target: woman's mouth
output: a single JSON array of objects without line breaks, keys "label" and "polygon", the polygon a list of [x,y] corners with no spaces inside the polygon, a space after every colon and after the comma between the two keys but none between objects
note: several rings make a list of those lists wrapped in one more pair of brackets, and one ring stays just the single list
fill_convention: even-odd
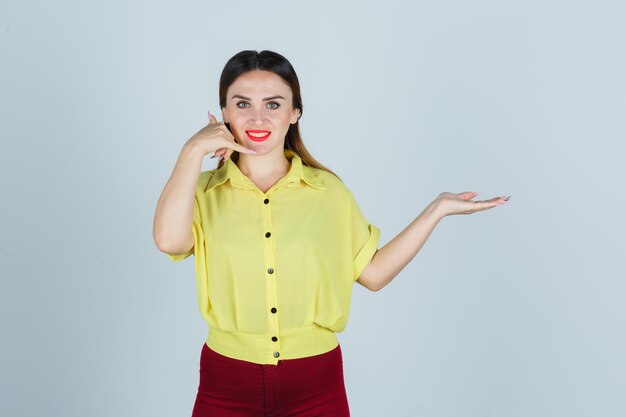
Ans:
[{"label": "woman's mouth", "polygon": [[265,141],[270,135],[272,133],[266,130],[247,130],[246,133],[247,137],[251,140],[256,142],[260,142]]}]

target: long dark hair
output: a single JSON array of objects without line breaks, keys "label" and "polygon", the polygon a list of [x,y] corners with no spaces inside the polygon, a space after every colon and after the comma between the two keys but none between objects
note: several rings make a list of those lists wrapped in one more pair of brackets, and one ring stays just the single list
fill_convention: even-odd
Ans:
[{"label": "long dark hair", "polygon": [[[285,138],[284,149],[289,149],[295,153],[301,158],[304,165],[324,170],[339,178],[339,176],[316,160],[308,151],[305,146],[299,131],[299,121],[303,113],[303,108],[299,80],[293,67],[285,57],[273,51],[265,50],[259,52],[255,50],[245,50],[238,53],[229,59],[222,71],[219,84],[219,102],[220,108],[226,107],[227,99],[226,95],[229,87],[239,76],[250,71],[259,70],[269,71],[278,75],[290,86],[293,98],[292,107],[299,110],[300,114],[297,122],[290,125]],[[236,163],[239,158],[239,153],[235,151],[230,158]],[[220,160],[217,165],[218,169],[223,165],[224,161]],[[225,123],[226,127],[231,130],[229,124]]]}]

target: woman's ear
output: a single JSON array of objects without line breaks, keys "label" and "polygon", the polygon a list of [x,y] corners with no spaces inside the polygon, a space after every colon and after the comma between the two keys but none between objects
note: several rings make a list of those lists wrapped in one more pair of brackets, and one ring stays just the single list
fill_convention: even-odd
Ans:
[{"label": "woman's ear", "polygon": [[294,123],[298,122],[300,115],[301,114],[300,109],[294,109],[292,113],[291,124],[296,124]]}]

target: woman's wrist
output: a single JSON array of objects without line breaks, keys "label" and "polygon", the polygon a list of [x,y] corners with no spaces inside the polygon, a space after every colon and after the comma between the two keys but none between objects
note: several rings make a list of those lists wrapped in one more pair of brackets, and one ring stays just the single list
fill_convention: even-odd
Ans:
[{"label": "woman's wrist", "polygon": [[427,205],[426,211],[430,212],[436,219],[438,221],[445,217],[447,214],[443,209],[442,205],[441,204],[441,200],[438,195],[428,206]]}]

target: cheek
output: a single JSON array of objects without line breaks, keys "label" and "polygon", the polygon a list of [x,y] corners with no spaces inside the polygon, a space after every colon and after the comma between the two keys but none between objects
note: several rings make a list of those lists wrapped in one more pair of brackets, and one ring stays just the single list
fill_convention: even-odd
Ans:
[{"label": "cheek", "polygon": [[244,121],[240,118],[235,117],[230,119],[230,124],[229,122],[231,132],[232,132],[235,137],[239,137],[240,135],[244,134],[243,129]]},{"label": "cheek", "polygon": [[291,122],[291,114],[289,113],[284,113],[286,114],[281,114],[279,118],[277,119],[277,123],[283,127],[284,129],[288,129]]}]

